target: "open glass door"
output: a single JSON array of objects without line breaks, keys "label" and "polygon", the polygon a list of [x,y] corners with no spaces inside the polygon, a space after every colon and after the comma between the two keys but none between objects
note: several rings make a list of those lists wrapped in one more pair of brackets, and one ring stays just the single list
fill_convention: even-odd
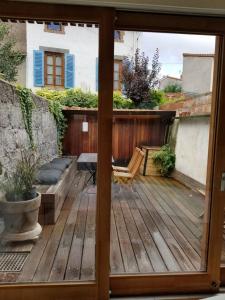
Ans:
[{"label": "open glass door", "polygon": [[[219,171],[214,168],[215,157],[216,109],[219,100],[218,87],[218,56],[220,52],[222,40],[212,35],[169,33],[169,29],[165,27],[165,33],[151,32],[145,26],[138,23],[136,32],[129,29],[135,27],[135,17],[142,19],[142,14],[131,15],[121,13],[115,35],[114,78],[113,153],[114,161],[112,191],[111,222],[110,282],[112,294],[116,295],[187,291],[214,290],[219,286],[218,266],[212,268],[213,256],[213,236],[216,228],[215,213],[215,196],[218,191],[213,190],[213,169],[218,177]],[[142,24],[148,24],[147,13],[146,18]],[[157,32],[157,19],[153,27]],[[221,241],[217,239],[218,247]]]}]

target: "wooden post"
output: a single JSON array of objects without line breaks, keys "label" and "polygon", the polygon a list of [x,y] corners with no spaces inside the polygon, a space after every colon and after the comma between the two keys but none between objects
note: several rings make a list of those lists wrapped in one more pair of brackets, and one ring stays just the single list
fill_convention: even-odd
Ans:
[{"label": "wooden post", "polygon": [[98,118],[98,151],[97,194],[97,218],[96,239],[98,243],[96,250],[96,275],[98,290],[98,299],[105,300],[109,298],[109,283],[110,261],[109,255],[110,251],[110,222],[111,200],[111,183],[112,161],[112,126],[113,104],[113,86],[114,34],[114,10],[106,8],[102,16],[102,20],[100,24],[99,34],[100,38],[99,49],[99,95]]}]

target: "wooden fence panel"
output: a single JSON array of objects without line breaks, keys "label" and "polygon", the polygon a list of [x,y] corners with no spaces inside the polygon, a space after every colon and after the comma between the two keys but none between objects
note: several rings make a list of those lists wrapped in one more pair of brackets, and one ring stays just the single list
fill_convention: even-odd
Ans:
[{"label": "wooden fence panel", "polygon": [[[154,146],[161,146],[165,143],[168,127],[175,116],[175,111],[150,111],[131,110],[127,111],[119,110],[114,111],[113,126],[113,156],[115,161],[128,161],[132,155],[134,147],[143,145]],[[97,110],[82,110],[70,109],[64,111],[68,121],[68,127],[65,135],[63,147],[63,153],[67,155],[79,155],[84,152],[97,152]],[[82,122],[88,122],[88,132],[82,132]]]}]

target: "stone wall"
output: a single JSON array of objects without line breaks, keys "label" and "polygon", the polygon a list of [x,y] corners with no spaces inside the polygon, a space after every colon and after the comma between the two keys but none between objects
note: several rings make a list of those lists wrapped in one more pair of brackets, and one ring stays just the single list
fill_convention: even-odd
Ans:
[{"label": "stone wall", "polygon": [[[20,155],[21,149],[29,147],[29,140],[25,130],[21,112],[19,98],[16,92],[16,87],[0,79],[0,177],[6,171],[9,173],[13,170]],[[33,112],[33,130],[34,140],[38,153],[41,157],[42,162],[47,162],[57,155],[57,133],[55,121],[51,113],[49,113],[47,101],[33,94],[33,98],[35,105]]]}]

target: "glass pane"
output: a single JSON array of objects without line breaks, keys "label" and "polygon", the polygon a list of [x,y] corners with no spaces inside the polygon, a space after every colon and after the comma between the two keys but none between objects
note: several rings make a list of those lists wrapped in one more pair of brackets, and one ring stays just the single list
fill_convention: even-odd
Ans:
[{"label": "glass pane", "polygon": [[56,67],[56,75],[61,75],[62,71],[62,68],[60,67]]},{"label": "glass pane", "polygon": [[118,82],[119,78],[119,73],[118,72],[114,72],[114,80],[117,80]]},{"label": "glass pane", "polygon": [[52,85],[53,83],[53,76],[52,75],[48,75],[47,78],[47,84]]},{"label": "glass pane", "polygon": [[48,66],[47,69],[47,73],[51,75],[52,73],[53,75],[53,67],[52,66]]},{"label": "glass pane", "polygon": [[118,81],[114,81],[114,90],[119,90],[119,82]]},{"label": "glass pane", "polygon": [[47,56],[47,64],[49,65],[53,65],[53,57],[51,56]]},{"label": "glass pane", "polygon": [[62,64],[62,60],[61,56],[59,57],[58,55],[56,58],[56,64],[57,66],[61,66]]},{"label": "glass pane", "polygon": [[119,64],[118,63],[114,63],[114,71],[119,71]]},{"label": "glass pane", "polygon": [[[34,96],[37,88],[35,84],[40,83],[44,74],[44,84],[49,90],[40,100],[34,97],[35,107],[35,115],[30,125],[32,136],[27,134],[24,128],[24,122],[20,108],[13,104],[16,96],[6,82],[1,82],[2,90],[7,90],[7,101],[3,100],[4,93],[0,93],[0,287],[5,284],[10,284],[31,286],[35,284],[52,284],[88,282],[96,283],[95,261],[96,231],[97,158],[98,148],[98,113],[97,78],[98,70],[97,59],[99,51],[99,28],[93,24],[88,24],[83,27],[79,26],[65,25],[65,35],[57,34],[52,35],[45,32],[43,24],[32,23],[26,23],[27,31],[33,33],[29,35],[28,45],[42,45],[51,52],[45,52],[44,65],[42,69],[37,58],[35,64],[28,62],[24,71],[30,80],[29,87]],[[21,160],[21,151],[26,149],[33,159],[33,147],[36,155],[41,159],[32,166],[38,167],[34,175],[28,174],[30,169],[23,164],[23,172],[17,170],[17,165]],[[67,118],[63,118],[66,108],[58,107],[61,114],[56,123],[52,110],[48,110],[48,106],[43,97],[53,96],[52,102],[62,100],[70,112]],[[66,61],[66,74],[64,74],[64,55],[56,52],[59,47],[69,49],[70,55]],[[75,67],[74,58],[77,52],[82,54],[82,59]],[[27,47],[27,57],[33,57],[33,47]],[[87,292],[89,299],[95,298],[96,289],[93,289],[94,296],[91,291]],[[13,28],[17,29],[21,32],[21,24],[14,23]],[[90,115],[85,106],[95,108]],[[58,132],[56,124],[66,130]],[[26,188],[22,183],[21,175],[27,183]],[[79,39],[74,48],[71,42]],[[15,139],[15,130],[20,132]],[[59,295],[58,299],[64,299],[63,295]],[[2,187],[3,180],[5,184],[3,192]],[[0,299],[4,298],[0,290]],[[34,185],[39,194],[35,193]],[[12,124],[14,130],[9,130]],[[19,210],[22,206],[26,210]],[[25,76],[20,76],[22,81]],[[51,26],[52,30],[57,26]],[[77,29],[80,34],[78,38]],[[25,86],[26,82],[20,84]],[[30,183],[32,179],[32,189]],[[9,210],[13,213],[8,214]]]},{"label": "glass pane", "polygon": [[47,24],[47,28],[50,30],[57,31],[61,31],[61,24],[56,24],[52,22],[49,24]]},{"label": "glass pane", "polygon": [[[122,119],[118,116],[120,112],[114,109],[113,136],[112,144],[114,163],[114,168],[112,184],[111,231],[111,242],[110,269],[112,274],[148,274],[176,272],[206,272],[207,231],[210,223],[204,216],[210,215],[210,194],[207,185],[207,172],[213,81],[215,42],[215,36],[210,36],[126,31],[126,35],[130,41],[125,41],[128,51],[121,54],[127,57],[127,67],[122,69],[124,95],[122,99],[125,110]],[[133,41],[138,41],[138,49],[133,48]],[[115,56],[121,49],[116,44],[115,49]],[[118,89],[118,81],[114,80],[114,90]],[[118,72],[114,72],[114,79],[118,79]],[[150,85],[147,79],[153,77]],[[224,253],[221,260],[225,262]],[[162,123],[162,118],[168,121]],[[131,95],[128,100],[127,94]]]},{"label": "glass pane", "polygon": [[61,85],[62,83],[62,81],[61,76],[56,76],[56,85]]}]

